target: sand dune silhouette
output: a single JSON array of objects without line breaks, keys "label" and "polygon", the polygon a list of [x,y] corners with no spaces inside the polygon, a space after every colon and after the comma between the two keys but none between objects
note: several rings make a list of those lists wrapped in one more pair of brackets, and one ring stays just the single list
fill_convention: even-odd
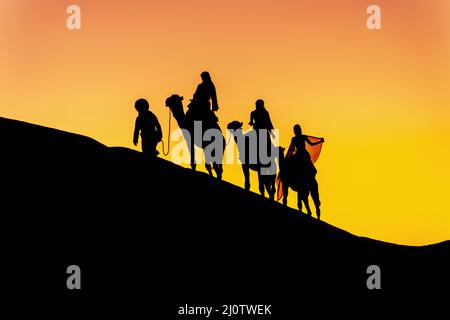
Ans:
[{"label": "sand dune silhouette", "polygon": [[[297,211],[233,185],[181,167],[162,159],[151,162],[142,158],[139,152],[124,148],[109,148],[91,138],[0,117],[0,140],[2,179],[2,211],[1,218],[3,247],[2,272],[7,280],[2,294],[12,298],[35,297],[103,299],[126,301],[151,296],[146,302],[160,307],[197,301],[213,301],[226,304],[232,298],[247,303],[273,303],[281,301],[285,306],[279,312],[296,311],[294,302],[307,296],[311,303],[326,304],[329,293],[333,302],[354,294],[368,299],[401,295],[424,295],[450,289],[450,242],[421,247],[402,246],[356,236],[325,223],[299,215]],[[65,286],[65,267],[77,263],[83,271],[83,288],[79,293],[69,292]],[[373,264],[380,265],[382,272],[382,294],[369,291],[366,286],[366,268]]]}]

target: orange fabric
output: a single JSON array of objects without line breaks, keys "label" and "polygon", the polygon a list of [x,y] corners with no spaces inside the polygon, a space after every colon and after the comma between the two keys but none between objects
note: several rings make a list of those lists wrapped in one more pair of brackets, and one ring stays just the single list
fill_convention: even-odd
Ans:
[{"label": "orange fabric", "polygon": [[277,201],[280,201],[283,196],[283,188],[279,174],[276,180],[277,196]]},{"label": "orange fabric", "polygon": [[[320,155],[322,148],[323,143],[320,143],[316,145],[312,146],[307,143],[305,143],[306,147],[306,149],[310,155],[311,159],[311,160],[314,164],[318,159]],[[281,200],[283,196],[283,186],[279,174],[276,181],[277,189],[277,201]],[[313,143],[320,141],[320,138],[309,136],[308,135],[309,140]],[[291,153],[289,149],[285,157],[290,157]]]},{"label": "orange fabric", "polygon": [[[315,163],[319,157],[320,155],[323,143],[318,144],[314,146],[312,146],[307,143],[306,144],[306,148],[310,155],[311,159],[312,162]],[[308,136],[309,140],[313,143],[320,141],[320,138]]]}]

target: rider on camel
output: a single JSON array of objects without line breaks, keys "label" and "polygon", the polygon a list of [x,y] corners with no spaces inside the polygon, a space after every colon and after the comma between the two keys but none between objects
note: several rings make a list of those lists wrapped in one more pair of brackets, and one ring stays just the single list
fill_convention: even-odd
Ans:
[{"label": "rider on camel", "polygon": [[255,130],[257,138],[257,150],[259,150],[260,145],[259,141],[260,135],[262,131],[266,131],[266,135],[267,147],[266,151],[270,156],[271,148],[271,140],[269,134],[275,139],[274,128],[269,113],[265,107],[265,103],[262,99],[258,99],[255,104],[255,110],[251,112],[250,117],[250,121],[249,125],[253,126],[254,131]]},{"label": "rider on camel", "polygon": [[201,73],[202,83],[199,84],[194,94],[191,104],[195,106],[194,120],[210,120],[214,122],[218,122],[218,119],[214,112],[219,110],[216,89],[209,72],[205,72]]},{"label": "rider on camel", "polygon": [[323,138],[315,143],[311,141],[308,136],[302,134],[302,130],[300,125],[296,124],[294,127],[294,132],[295,136],[292,138],[291,143],[286,156],[286,159],[290,159],[296,163],[297,172],[301,177],[308,180],[315,177],[317,171],[311,159],[310,155],[306,149],[305,142],[312,146],[317,145],[324,142]]}]

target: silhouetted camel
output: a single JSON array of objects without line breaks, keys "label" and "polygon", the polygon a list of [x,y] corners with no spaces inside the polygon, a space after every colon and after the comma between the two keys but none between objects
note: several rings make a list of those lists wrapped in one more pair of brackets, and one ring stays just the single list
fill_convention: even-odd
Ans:
[{"label": "silhouetted camel", "polygon": [[317,181],[314,179],[308,183],[297,176],[296,170],[290,166],[297,164],[294,162],[286,161],[284,154],[285,149],[283,147],[279,147],[279,170],[280,168],[279,177],[282,183],[283,199],[283,204],[287,205],[288,196],[289,188],[297,192],[298,198],[297,206],[300,211],[302,211],[302,202],[304,203],[307,211],[307,214],[311,216],[312,214],[308,201],[308,197],[310,193],[311,193],[316,209],[316,213],[319,220],[320,220],[320,201],[318,195],[318,191]]},{"label": "silhouetted camel", "polygon": [[209,129],[215,129],[219,130],[222,140],[221,161],[219,162],[214,162],[205,157],[205,165],[208,172],[212,177],[212,169],[213,167],[218,179],[221,179],[223,171],[222,164],[222,160],[225,148],[225,139],[222,134],[221,129],[217,122],[211,121],[202,121],[201,137],[195,137],[194,122],[194,118],[189,116],[189,114],[193,109],[189,109],[185,114],[183,106],[183,97],[175,94],[166,99],[166,106],[170,109],[180,128],[189,131],[190,137],[185,136],[185,139],[188,145],[190,151],[191,161],[191,166],[194,171],[196,169],[195,156],[195,150],[194,146],[196,145],[204,149],[209,145],[215,141],[203,141],[204,132]]},{"label": "silhouetted camel", "polygon": [[[275,194],[275,186],[276,174],[267,174],[265,175],[261,174],[261,168],[263,171],[266,166],[261,165],[259,160],[252,164],[250,163],[249,154],[250,149],[249,144],[250,139],[246,139],[252,131],[245,134],[242,131],[243,123],[238,121],[234,121],[229,123],[227,127],[231,131],[234,136],[234,139],[238,146],[240,159],[242,163],[242,167],[245,179],[245,189],[248,190],[250,189],[250,170],[256,171],[258,174],[259,190],[261,195],[265,196],[265,191],[267,191],[270,199],[274,200]],[[245,150],[241,150],[244,146],[237,141],[245,141]],[[274,157],[276,156],[275,152],[271,152],[271,156]],[[240,158],[245,154],[245,159]],[[271,146],[273,150],[273,146],[271,145]]]}]

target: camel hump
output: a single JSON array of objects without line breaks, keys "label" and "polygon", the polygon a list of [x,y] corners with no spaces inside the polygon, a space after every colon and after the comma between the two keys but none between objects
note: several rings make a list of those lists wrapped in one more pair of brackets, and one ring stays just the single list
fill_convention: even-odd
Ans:
[{"label": "camel hump", "polygon": [[212,128],[217,126],[213,125],[218,122],[218,118],[215,114],[210,108],[209,102],[205,103],[195,99],[191,101],[188,107],[188,110],[186,114],[187,118],[191,121],[203,121],[205,128]]}]

